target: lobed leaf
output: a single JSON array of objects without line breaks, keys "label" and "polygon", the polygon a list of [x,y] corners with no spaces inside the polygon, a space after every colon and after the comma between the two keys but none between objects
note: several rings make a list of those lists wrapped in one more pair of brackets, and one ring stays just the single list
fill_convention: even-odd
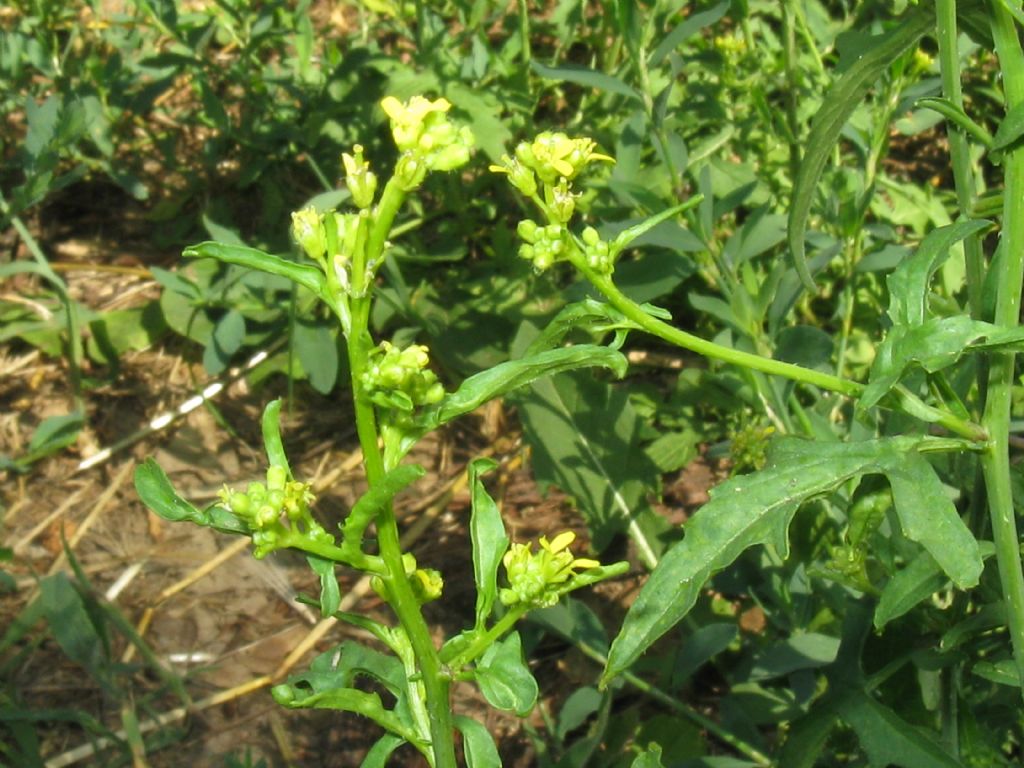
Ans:
[{"label": "lobed leaf", "polygon": [[[727,480],[711,492],[711,499],[685,524],[685,538],[666,552],[631,607],[610,652],[601,685],[625,669],[656,640],[685,616],[697,599],[704,584],[717,571],[731,564],[743,551],[752,546],[770,544],[784,557],[788,550],[787,529],[797,509],[803,502],[832,491],[850,479],[866,474],[897,474],[894,491],[904,500],[906,534],[930,548],[942,546],[928,527],[952,535],[955,542],[966,549],[961,555],[942,554],[944,567],[950,567],[950,577],[968,585],[980,570],[978,550],[952,507],[937,502],[928,472],[935,473],[916,453],[923,440],[916,438],[900,437],[852,443],[823,443],[790,438],[774,442],[768,466],[760,472]],[[929,505],[906,511],[908,494],[925,493]]]},{"label": "lobed leaf", "polygon": [[897,385],[911,366],[919,366],[928,372],[933,373],[953,365],[967,352],[988,349],[1005,348],[1015,351],[1024,350],[1024,328],[1005,328],[971,318],[965,315],[932,319],[916,326],[894,326],[877,350],[867,385],[857,404],[858,409],[866,409],[875,405]]}]

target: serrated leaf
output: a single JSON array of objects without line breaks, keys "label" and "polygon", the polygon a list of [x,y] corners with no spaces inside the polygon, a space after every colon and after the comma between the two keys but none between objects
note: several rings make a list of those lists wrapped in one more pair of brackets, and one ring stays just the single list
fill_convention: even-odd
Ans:
[{"label": "serrated leaf", "polygon": [[885,472],[892,488],[894,506],[903,531],[907,538],[920,543],[956,585],[963,590],[972,587],[978,583],[983,567],[979,544],[960,517],[955,506],[944,491],[942,483],[931,464],[917,452],[906,452],[902,461],[893,463]]},{"label": "serrated leaf", "polygon": [[821,175],[845,124],[873,84],[890,66],[892,61],[915,46],[922,37],[934,27],[934,8],[930,5],[913,7],[886,32],[871,39],[870,44],[863,53],[831,86],[825,96],[824,102],[814,119],[794,186],[788,221],[788,240],[796,269],[807,290],[813,290],[814,283],[806,264],[804,238],[808,218]]},{"label": "serrated leaf", "polygon": [[509,544],[502,517],[497,505],[487,492],[480,478],[482,474],[496,467],[497,463],[489,459],[477,459],[470,464],[469,470],[472,505],[470,532],[472,544],[474,572],[477,593],[475,616],[475,628],[483,630],[491,612],[497,593],[497,577],[499,566]]},{"label": "serrated leaf", "polygon": [[501,768],[502,764],[501,759],[493,739],[486,727],[477,721],[467,716],[455,716],[454,721],[455,726],[463,734],[463,746],[468,768]]},{"label": "serrated leaf", "polygon": [[527,715],[537,701],[538,687],[536,681],[523,659],[522,646],[518,632],[513,631],[508,636],[492,645],[484,654],[477,665],[474,674],[475,679],[487,701],[497,709],[514,712],[520,716]]},{"label": "serrated leaf", "polygon": [[962,768],[962,764],[950,755],[937,740],[905,721],[889,709],[861,690],[851,690],[842,697],[838,708],[840,717],[856,732],[861,746],[865,750],[872,765],[886,766],[893,765],[911,768],[930,766],[937,768]]},{"label": "serrated leaf", "polygon": [[890,295],[888,314],[895,326],[904,325],[913,326],[925,322],[930,279],[947,258],[953,245],[972,235],[979,234],[993,225],[989,220],[960,220],[954,224],[937,228],[928,234],[911,257],[907,258],[886,279]]},{"label": "serrated leaf", "polygon": [[642,652],[686,615],[713,573],[731,564],[742,552],[752,546],[770,544],[784,557],[788,551],[787,529],[798,507],[807,500],[832,491],[850,479],[867,473],[884,473],[890,466],[902,462],[906,453],[915,449],[920,441],[913,438],[893,438],[845,444],[827,444],[790,438],[777,440],[771,447],[768,467],[756,473],[728,480],[711,491],[711,499],[685,525],[685,538],[665,553],[629,611],[611,649],[601,685],[629,666]]},{"label": "serrated leaf", "polygon": [[330,301],[326,291],[326,282],[323,273],[316,267],[289,261],[281,257],[241,245],[231,245],[207,241],[185,249],[182,255],[192,258],[211,258],[227,263],[243,266],[287,278],[293,282],[306,288],[325,301]]},{"label": "serrated leaf", "polygon": [[1018,351],[1024,350],[1024,328],[1005,328],[971,318],[965,315],[931,319],[917,326],[894,326],[879,347],[869,375],[869,382],[857,403],[858,409],[867,409],[878,403],[903,377],[909,368],[916,365],[933,374],[954,364],[967,352],[1000,348]]},{"label": "serrated leaf", "polygon": [[531,68],[541,77],[562,82],[569,82],[586,87],[620,95],[636,101],[643,101],[638,92],[614,76],[577,64],[564,64],[554,67],[545,66],[534,59],[530,61]]}]

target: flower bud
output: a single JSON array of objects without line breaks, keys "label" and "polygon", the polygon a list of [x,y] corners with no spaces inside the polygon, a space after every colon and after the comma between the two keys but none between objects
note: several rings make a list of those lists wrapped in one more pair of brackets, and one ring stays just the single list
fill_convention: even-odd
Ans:
[{"label": "flower bud", "polygon": [[366,209],[372,205],[377,185],[377,176],[369,170],[369,163],[363,159],[363,147],[357,143],[353,148],[355,155],[343,154],[342,161],[346,175],[345,180],[351,194],[353,202],[359,209]]},{"label": "flower bud", "polygon": [[322,262],[327,247],[326,236],[321,218],[314,208],[309,207],[292,213],[292,234],[295,241],[312,260]]}]

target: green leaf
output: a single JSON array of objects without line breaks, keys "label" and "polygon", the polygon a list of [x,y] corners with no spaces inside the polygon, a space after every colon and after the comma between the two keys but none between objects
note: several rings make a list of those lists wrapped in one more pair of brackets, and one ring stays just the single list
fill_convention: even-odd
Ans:
[{"label": "green leaf", "polygon": [[294,325],[294,343],[299,360],[308,377],[310,385],[319,393],[327,395],[332,391],[337,379],[339,361],[337,344],[329,329],[323,325],[309,325],[300,321]]},{"label": "green leaf", "polygon": [[210,342],[204,351],[203,359],[206,370],[212,374],[217,374],[226,369],[232,356],[241,346],[245,336],[246,328],[245,318],[237,311],[232,309],[223,315],[214,326]]},{"label": "green leaf", "polygon": [[983,567],[979,544],[960,517],[954,505],[947,495],[935,470],[928,461],[916,452],[906,452],[902,460],[887,467],[885,472],[892,487],[894,506],[903,531],[907,538],[920,543],[956,585],[963,590],[972,587],[978,583]]},{"label": "green leaf", "polygon": [[474,676],[484,696],[491,705],[498,709],[514,712],[522,717],[528,714],[536,702],[538,691],[537,683],[523,659],[522,646],[518,632],[513,631],[502,640],[495,642],[484,654],[477,665]]},{"label": "green leaf", "polygon": [[472,542],[474,573],[477,593],[475,617],[475,628],[482,631],[491,612],[497,593],[497,576],[500,563],[509,545],[502,517],[497,505],[487,492],[480,478],[482,474],[496,467],[498,463],[489,459],[477,459],[471,463],[469,469],[472,505],[470,532]]},{"label": "green leaf", "polygon": [[850,479],[869,473],[883,473],[904,461],[905,455],[919,446],[919,438],[894,438],[845,444],[828,444],[791,438],[777,440],[771,447],[768,466],[762,471],[728,480],[711,491],[711,499],[685,524],[685,538],[666,552],[632,605],[612,646],[602,681],[603,686],[627,667],[656,640],[686,615],[713,573],[731,564],[743,551],[753,546],[770,543],[783,558],[788,552],[787,529],[797,509],[803,502],[832,491]]},{"label": "green leaf", "polygon": [[243,521],[224,508],[213,505],[201,511],[178,495],[164,472],[153,459],[149,458],[137,467],[134,474],[134,484],[140,498],[147,507],[162,518],[174,522],[185,520],[201,526],[212,528],[221,532],[249,535],[251,530]]},{"label": "green leaf", "polygon": [[856,732],[861,746],[868,755],[871,765],[884,766],[894,765],[906,768],[918,768],[922,766],[932,766],[936,768],[962,768],[962,764],[948,753],[937,740],[902,719],[892,711],[861,690],[850,690],[841,698],[838,709],[840,717]]},{"label": "green leaf", "polygon": [[727,0],[723,0],[717,4],[705,10],[692,13],[665,35],[650,56],[648,62],[648,67],[652,69],[659,67],[671,52],[675,50],[680,44],[688,40],[701,30],[719,21],[728,10],[730,4]]},{"label": "green leaf", "polygon": [[749,676],[749,680],[764,680],[787,675],[795,671],[807,669],[816,669],[832,663],[836,658],[840,643],[839,638],[813,632],[797,633],[767,648],[757,656]]},{"label": "green leaf", "polygon": [[992,142],[990,149],[996,151],[1007,149],[1024,135],[1024,104],[1015,104],[1007,113],[1001,121]]},{"label": "green leaf", "polygon": [[974,674],[997,684],[1020,688],[1021,684],[1015,661],[1011,659],[1006,659],[996,662],[979,661],[971,668]]},{"label": "green leaf", "polygon": [[94,677],[101,680],[105,677],[109,661],[106,657],[105,648],[106,644],[91,617],[81,596],[65,573],[59,572],[40,581],[40,594],[41,608],[55,639],[67,657],[84,668]]},{"label": "green leaf", "polygon": [[388,758],[398,747],[405,743],[405,740],[392,734],[386,734],[379,739],[367,753],[361,764],[360,768],[386,768]]},{"label": "green leaf", "polygon": [[463,746],[468,768],[501,768],[502,762],[496,746],[492,737],[486,727],[477,721],[467,716],[455,716],[453,720],[456,727],[463,735]]},{"label": "green leaf", "polygon": [[313,555],[306,555],[307,561],[311,568],[319,577],[321,589],[320,598],[321,617],[326,618],[333,615],[339,608],[341,599],[339,587],[335,571],[335,563],[330,560]]},{"label": "green leaf", "polygon": [[74,443],[85,423],[83,415],[78,411],[67,414],[54,416],[45,418],[34,431],[29,443],[29,448],[25,456],[19,458],[16,463],[23,465],[31,464],[39,459],[52,454]]},{"label": "green leaf", "polygon": [[[970,118],[961,106],[945,98],[935,97],[920,98],[916,103],[915,107],[931,109],[944,117],[967,134],[978,141],[989,150],[993,149],[994,140],[987,130]],[[1019,129],[1017,136],[1024,132],[1024,113],[1021,113]]]},{"label": "green leaf", "polygon": [[925,237],[912,256],[903,261],[886,280],[890,295],[889,315],[894,325],[918,325],[924,322],[926,317],[928,296],[928,286],[933,275],[947,258],[953,245],[970,236],[978,234],[992,226],[991,221],[967,219],[933,230]]},{"label": "green leaf", "polygon": [[1005,328],[971,318],[965,315],[931,319],[918,326],[894,326],[878,348],[869,377],[869,382],[857,403],[857,408],[862,410],[872,407],[896,386],[911,366],[919,366],[932,374],[954,364],[967,352],[1000,348],[1018,351],[1024,350],[1024,328]]},{"label": "green leaf", "polygon": [[279,424],[282,401],[278,398],[268,403],[265,407],[261,420],[262,434],[266,453],[270,465],[284,467],[287,471],[290,478],[292,475],[282,441]]},{"label": "green leaf", "polygon": [[534,59],[530,61],[531,68],[541,77],[562,82],[570,82],[585,87],[620,95],[632,100],[642,102],[642,97],[638,92],[617,78],[599,71],[577,64],[565,64],[555,67],[545,66]]},{"label": "green leaf", "polygon": [[651,564],[657,560],[659,544],[643,526],[653,515],[647,500],[647,491],[657,482],[657,470],[641,446],[639,420],[625,389],[614,387],[585,375],[568,375],[536,383],[531,392],[520,399],[520,414],[526,438],[533,450],[532,465],[539,482],[554,484],[574,497],[587,522],[594,548],[600,553],[618,532],[627,530],[639,548],[642,559]]},{"label": "green leaf", "polygon": [[662,761],[662,747],[655,743],[652,743],[635,758],[631,764],[630,768],[664,768]]},{"label": "green leaf", "polygon": [[795,267],[807,289],[813,291],[814,283],[806,264],[804,238],[808,218],[815,196],[819,179],[847,121],[871,87],[899,56],[916,46],[921,37],[934,27],[934,11],[931,5],[914,6],[886,32],[873,38],[862,54],[829,88],[821,108],[816,114],[806,144],[806,149],[795,181],[788,222],[789,244]]},{"label": "green leaf", "polygon": [[564,741],[570,732],[582,725],[595,713],[599,710],[604,697],[597,689],[591,686],[583,686],[575,690],[565,701],[559,713],[555,735],[560,741]]},{"label": "green leaf", "polygon": [[296,263],[275,255],[241,245],[231,245],[208,241],[185,249],[183,256],[194,258],[211,258],[227,263],[238,265],[284,277],[306,288],[325,301],[329,301],[324,274],[317,268],[310,265]]},{"label": "green leaf", "polygon": [[738,630],[734,623],[714,623],[700,627],[680,645],[672,674],[672,687],[682,687],[692,674],[713,657],[727,648],[736,638]]},{"label": "green leaf", "polygon": [[593,611],[583,602],[567,597],[554,606],[533,611],[529,615],[528,620],[580,646],[590,648],[602,655],[606,655],[608,648],[608,639],[601,621]]}]

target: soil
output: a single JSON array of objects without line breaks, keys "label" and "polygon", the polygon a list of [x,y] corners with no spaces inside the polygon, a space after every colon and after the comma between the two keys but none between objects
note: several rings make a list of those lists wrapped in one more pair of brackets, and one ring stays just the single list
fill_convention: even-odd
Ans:
[{"label": "soil", "polygon": [[[26,649],[14,675],[23,699],[33,708],[75,708],[118,732],[132,708],[143,731],[168,712],[162,726],[146,733],[150,744],[135,766],[223,765],[226,754],[266,761],[267,766],[355,766],[380,734],[369,721],[329,711],[287,711],[272,702],[267,682],[304,669],[312,657],[348,638],[366,642],[366,632],[347,625],[321,622],[315,610],[295,601],[298,594],[315,595],[319,585],[301,557],[281,552],[257,562],[230,537],[189,525],[165,523],[141,506],[132,483],[132,469],[143,458],[154,455],[184,497],[206,503],[224,483],[239,485],[260,477],[264,468],[258,421],[264,404],[288,389],[279,376],[252,388],[243,376],[208,403],[85,470],[79,463],[141,429],[155,416],[188,400],[208,382],[194,345],[169,336],[157,347],[123,355],[115,378],[100,370],[85,371],[96,380],[85,396],[90,425],[71,448],[36,463],[26,475],[2,474],[3,544],[15,550],[8,568],[20,588],[0,597],[0,626],[8,626],[37,592],[37,579],[52,572],[72,572],[63,551],[64,542],[91,584],[91,593],[134,625],[160,665],[182,679],[192,705],[184,717],[180,698],[161,691],[159,678],[121,631],[111,631],[110,658],[118,663],[116,692],[105,692],[68,657],[41,624],[31,635],[41,641]],[[411,548],[420,564],[444,571],[446,594],[426,612],[439,640],[462,629],[472,617],[473,581],[466,528],[470,502],[463,482],[468,461],[487,452],[500,462],[490,489],[500,503],[513,540],[523,541],[569,528],[578,532],[581,552],[586,548],[586,531],[570,500],[556,492],[539,493],[512,413],[495,404],[422,443],[412,458],[428,469],[427,476],[397,503],[402,530],[420,532]],[[159,294],[147,267],[173,268],[177,255],[148,249],[135,218],[95,221],[88,208],[57,226],[43,218],[30,222],[47,253],[53,254],[74,298],[97,312],[141,305]],[[299,387],[282,426],[295,473],[315,482],[318,513],[329,527],[342,517],[363,488],[357,443],[347,409]],[[65,363],[17,342],[0,349],[0,454],[21,455],[42,418],[69,411],[71,392]],[[534,656],[544,707],[556,711],[566,693],[597,677],[598,667],[552,638]],[[483,721],[498,740],[506,767],[534,765],[534,750],[519,719],[490,709],[469,685],[454,690],[455,710]],[[113,752],[95,752],[87,734],[76,724],[53,722],[38,726],[49,765],[111,765]],[[661,505],[676,523],[703,501],[718,471],[699,461],[666,481]],[[611,627],[620,619],[643,579],[641,568],[587,597]],[[340,577],[351,610],[390,622],[387,607],[351,573]],[[37,296],[35,283],[13,279],[0,287],[7,296]],[[11,258],[29,258],[10,232],[0,234],[0,245]],[[388,764],[410,766],[426,765],[410,748]],[[282,660],[306,643],[309,649],[283,670]],[[537,710],[529,722],[544,731]]]}]

